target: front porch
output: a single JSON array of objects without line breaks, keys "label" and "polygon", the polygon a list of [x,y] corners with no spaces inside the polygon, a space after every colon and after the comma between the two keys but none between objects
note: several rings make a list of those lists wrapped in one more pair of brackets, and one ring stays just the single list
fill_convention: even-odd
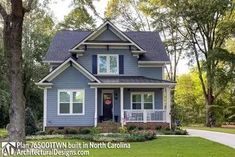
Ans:
[{"label": "front porch", "polygon": [[[103,86],[101,87],[93,87],[95,90],[95,106],[94,125],[96,128],[97,123],[101,123],[109,121],[115,122],[121,124],[121,126],[135,124],[137,123],[145,125],[154,123],[159,124],[166,124],[170,125],[170,119],[171,121],[170,112],[170,86],[165,87],[161,86],[156,87],[152,86],[148,88],[146,87],[139,88],[139,86],[123,87],[124,86],[118,87],[111,87]],[[148,96],[153,100],[146,103],[143,97],[147,97]],[[138,100],[138,97],[141,98],[141,100]]]}]

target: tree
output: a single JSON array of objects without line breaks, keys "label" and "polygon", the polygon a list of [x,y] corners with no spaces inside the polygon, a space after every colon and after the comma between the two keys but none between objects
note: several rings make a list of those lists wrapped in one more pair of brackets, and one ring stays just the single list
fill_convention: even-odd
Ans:
[{"label": "tree", "polygon": [[55,25],[52,19],[47,11],[45,11],[45,5],[37,3],[35,8],[25,17],[23,27],[23,41],[22,45],[23,57],[23,82],[25,101],[25,106],[30,108],[34,113],[36,120],[42,121],[43,111],[43,97],[42,90],[38,88],[35,84],[35,82],[38,82],[41,77],[47,74],[49,70],[49,65],[43,64],[42,60],[46,53],[52,38],[55,33]]},{"label": "tree", "polygon": [[59,23],[59,29],[64,29],[81,30],[89,30],[94,29],[96,25],[95,26],[95,21],[91,15],[88,12],[85,7],[81,6],[83,7],[77,7],[72,10],[66,17],[65,15],[64,21],[61,23]]},{"label": "tree", "polygon": [[[193,69],[187,74],[180,75],[177,79],[177,84],[175,90],[175,101],[176,105],[175,106],[177,113],[176,118],[180,120],[183,124],[202,123],[205,117],[205,106],[203,105],[204,101],[203,93],[196,69]],[[206,75],[202,76],[205,77],[205,76]]]},{"label": "tree", "polygon": [[[25,98],[23,92],[22,64],[23,63],[22,58],[22,35],[23,23],[25,14],[31,10],[32,4],[35,0],[29,0],[23,4],[23,0],[13,0],[9,1],[5,1],[0,3],[0,13],[4,21],[3,32],[3,44],[5,57],[6,61],[8,77],[10,89],[10,107],[9,111],[10,123],[8,128],[9,136],[9,140],[12,141],[23,142],[25,139]],[[10,9],[6,7],[10,5]],[[9,14],[7,10],[11,10]]]},{"label": "tree", "polygon": [[143,31],[151,30],[150,20],[148,16],[145,16],[143,12],[140,9],[141,0],[110,0],[108,3],[108,4],[105,11],[105,17],[118,25],[119,25],[125,30],[132,30],[138,31],[142,30]]},{"label": "tree", "polygon": [[[179,26],[178,28],[184,28],[183,30],[179,30],[183,36],[187,39],[189,44],[192,48],[193,56],[196,62],[200,80],[203,90],[203,94],[205,98],[206,110],[206,125],[211,126],[215,125],[215,117],[213,111],[214,103],[218,97],[224,90],[229,82],[234,78],[235,72],[234,73],[235,63],[235,55],[225,49],[225,42],[235,31],[235,20],[234,4],[232,0],[168,0],[165,5],[169,10],[173,14],[180,17]],[[206,74],[206,78],[203,78],[203,72],[207,73]]]}]

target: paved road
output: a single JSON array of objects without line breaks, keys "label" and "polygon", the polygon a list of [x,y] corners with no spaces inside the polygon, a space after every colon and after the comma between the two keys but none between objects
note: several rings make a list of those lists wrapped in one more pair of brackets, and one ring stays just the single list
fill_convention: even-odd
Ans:
[{"label": "paved road", "polygon": [[192,136],[196,136],[200,137],[213,141],[229,146],[233,148],[235,148],[235,134],[221,133],[220,132],[208,131],[192,129],[187,129],[188,133]]}]

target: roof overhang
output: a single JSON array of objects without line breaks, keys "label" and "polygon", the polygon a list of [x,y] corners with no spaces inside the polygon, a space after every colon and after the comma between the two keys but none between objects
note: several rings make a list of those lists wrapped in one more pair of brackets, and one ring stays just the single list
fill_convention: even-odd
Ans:
[{"label": "roof overhang", "polygon": [[167,65],[168,64],[170,64],[170,61],[138,61],[138,67],[163,67]]},{"label": "roof overhang", "polygon": [[69,67],[72,66],[76,68],[78,70],[91,81],[95,81],[99,83],[101,83],[99,79],[98,79],[93,75],[86,69],[83,67],[73,59],[71,57],[66,60],[60,65],[46,76],[40,81],[37,83],[35,84],[42,87],[48,86],[52,86],[54,84],[49,82],[51,81],[55,78],[65,70]]},{"label": "roof overhang", "polygon": [[88,83],[91,87],[95,87],[110,88],[117,88],[121,87],[130,88],[164,88],[168,87],[172,88],[177,84],[175,83]]}]

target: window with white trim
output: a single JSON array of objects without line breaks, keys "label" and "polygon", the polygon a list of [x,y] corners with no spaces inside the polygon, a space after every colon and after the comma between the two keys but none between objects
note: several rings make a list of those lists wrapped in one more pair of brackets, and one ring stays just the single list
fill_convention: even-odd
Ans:
[{"label": "window with white trim", "polygon": [[131,106],[133,110],[143,110],[154,109],[154,93],[152,92],[132,92],[131,95]]},{"label": "window with white trim", "polygon": [[109,54],[105,54],[103,55],[99,54],[98,57],[98,74],[118,74],[119,72],[119,56],[117,55]]},{"label": "window with white trim", "polygon": [[59,98],[58,109],[58,114],[61,115],[77,115],[84,114],[84,90],[59,90],[58,94]]}]

